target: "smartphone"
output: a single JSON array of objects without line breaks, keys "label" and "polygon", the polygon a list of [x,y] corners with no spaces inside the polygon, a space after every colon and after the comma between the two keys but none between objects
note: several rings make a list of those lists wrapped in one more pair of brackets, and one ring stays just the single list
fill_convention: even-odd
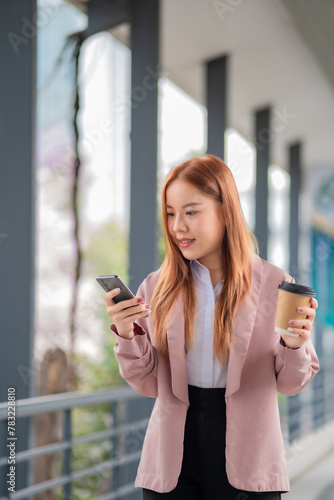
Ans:
[{"label": "smartphone", "polygon": [[97,281],[103,289],[107,292],[111,291],[111,290],[116,288],[120,288],[121,292],[112,299],[116,303],[136,297],[127,286],[123,282],[117,275],[107,275],[105,276],[100,276],[96,278]]}]

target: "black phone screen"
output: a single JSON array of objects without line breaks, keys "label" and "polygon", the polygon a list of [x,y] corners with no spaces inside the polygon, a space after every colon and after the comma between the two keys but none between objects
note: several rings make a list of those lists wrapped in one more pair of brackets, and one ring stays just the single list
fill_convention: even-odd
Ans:
[{"label": "black phone screen", "polygon": [[116,303],[136,297],[131,291],[117,275],[107,275],[105,276],[100,276],[96,278],[97,281],[103,289],[107,292],[111,290],[116,288],[120,288],[121,292],[112,299]]}]

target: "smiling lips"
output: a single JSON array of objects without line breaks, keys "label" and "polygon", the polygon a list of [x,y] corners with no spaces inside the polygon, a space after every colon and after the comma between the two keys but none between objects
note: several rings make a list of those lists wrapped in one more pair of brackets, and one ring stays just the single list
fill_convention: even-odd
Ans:
[{"label": "smiling lips", "polygon": [[181,239],[183,240],[178,240],[179,244],[181,248],[186,248],[190,246],[195,240],[196,239]]}]

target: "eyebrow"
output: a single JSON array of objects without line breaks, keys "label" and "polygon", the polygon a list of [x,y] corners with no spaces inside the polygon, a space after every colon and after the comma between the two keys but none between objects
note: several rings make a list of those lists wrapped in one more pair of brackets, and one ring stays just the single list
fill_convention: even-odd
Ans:
[{"label": "eyebrow", "polygon": [[[201,205],[204,203],[195,202],[192,202],[188,203],[182,206],[182,208],[187,208],[185,207],[194,206]],[[169,205],[166,204],[166,208],[170,208],[172,209],[173,207]]]}]

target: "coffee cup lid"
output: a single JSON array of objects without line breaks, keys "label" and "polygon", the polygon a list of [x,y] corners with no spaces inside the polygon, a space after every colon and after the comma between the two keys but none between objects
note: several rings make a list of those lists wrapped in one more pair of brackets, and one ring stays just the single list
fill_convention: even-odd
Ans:
[{"label": "coffee cup lid", "polygon": [[283,290],[289,292],[297,294],[304,295],[312,297],[315,297],[316,294],[313,288],[306,286],[298,284],[292,283],[286,281],[282,281],[282,282],[278,287],[278,288]]}]

